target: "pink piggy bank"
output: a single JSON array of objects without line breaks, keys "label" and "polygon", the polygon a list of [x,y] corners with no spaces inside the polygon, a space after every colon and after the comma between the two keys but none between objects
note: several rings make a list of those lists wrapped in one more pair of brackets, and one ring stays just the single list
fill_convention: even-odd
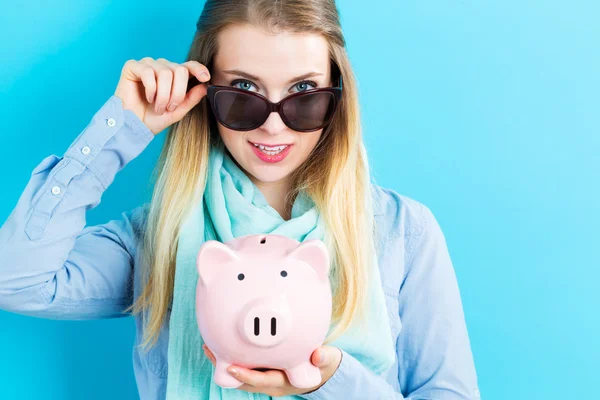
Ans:
[{"label": "pink piggy bank", "polygon": [[236,238],[226,243],[210,240],[202,244],[197,256],[197,267],[199,276],[196,293],[196,316],[201,335],[217,360],[213,378],[217,385],[227,388],[236,388],[243,384],[227,372],[227,368],[233,364],[252,369],[261,368],[284,370],[292,386],[300,388],[311,388],[321,383],[320,369],[310,362],[312,352],[321,346],[326,338],[331,320],[332,297],[329,279],[330,260],[326,246],[321,240],[313,239],[302,242],[280,235],[270,234],[256,234]]}]

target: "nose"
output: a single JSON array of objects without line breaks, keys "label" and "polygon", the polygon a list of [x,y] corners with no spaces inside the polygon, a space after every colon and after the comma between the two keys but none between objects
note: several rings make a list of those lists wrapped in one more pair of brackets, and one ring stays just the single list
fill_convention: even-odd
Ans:
[{"label": "nose", "polygon": [[260,302],[246,308],[248,310],[242,313],[239,327],[241,331],[242,337],[252,344],[261,347],[272,347],[282,342],[287,335],[289,320],[287,314],[280,305],[274,302]]},{"label": "nose", "polygon": [[274,135],[279,133],[286,129],[286,126],[281,117],[277,112],[272,112],[260,128],[265,131],[271,135]]}]

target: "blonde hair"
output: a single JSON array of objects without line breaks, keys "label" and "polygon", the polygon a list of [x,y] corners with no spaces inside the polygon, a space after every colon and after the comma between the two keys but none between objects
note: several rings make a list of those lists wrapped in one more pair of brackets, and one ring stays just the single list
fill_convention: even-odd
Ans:
[{"label": "blonde hair", "polygon": [[[343,85],[342,98],[333,120],[324,130],[315,148],[305,162],[291,174],[292,188],[287,197],[289,208],[297,194],[303,190],[311,197],[322,216],[326,227],[326,242],[332,251],[332,276],[335,281],[333,296],[332,328],[325,343],[333,341],[364,316],[367,306],[368,269],[374,256],[374,223],[370,176],[362,138],[357,86],[346,50],[335,0],[278,1],[268,0],[208,0],[204,6],[187,60],[195,60],[209,67],[217,50],[219,32],[230,24],[252,24],[273,33],[281,32],[310,33],[320,34],[327,38],[332,66],[342,78]],[[219,140],[216,127],[205,98],[180,121],[169,128],[153,176],[155,183],[141,242],[140,263],[143,267],[143,292],[129,309],[135,314],[143,312],[145,328],[142,347],[155,344],[173,298],[176,254],[180,225],[190,209],[201,200],[206,181],[210,147],[214,140]]]}]

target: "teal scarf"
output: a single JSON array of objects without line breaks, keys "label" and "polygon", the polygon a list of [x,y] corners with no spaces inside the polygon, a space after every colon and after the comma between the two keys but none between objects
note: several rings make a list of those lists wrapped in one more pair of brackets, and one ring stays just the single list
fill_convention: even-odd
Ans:
[{"label": "teal scarf", "polygon": [[[325,231],[323,222],[316,208],[308,196],[301,194],[297,196],[292,209],[292,218],[286,222],[268,203],[256,186],[234,162],[221,142],[210,150],[208,177],[203,199],[182,223],[177,251],[173,306],[169,326],[167,399],[254,400],[269,400],[269,395],[251,393],[237,389],[224,389],[213,382],[213,366],[202,350],[203,341],[196,322],[195,305],[195,293],[197,281],[196,256],[203,241],[211,239],[226,242],[237,237],[251,234],[268,233],[284,235],[300,242],[310,239],[321,239],[331,248],[324,239]],[[375,373],[379,375],[393,364],[395,355],[376,258],[370,268],[372,276],[369,294],[371,315],[362,330],[356,329],[348,331],[330,344],[346,351]],[[286,396],[281,399],[299,399],[299,396]]]}]

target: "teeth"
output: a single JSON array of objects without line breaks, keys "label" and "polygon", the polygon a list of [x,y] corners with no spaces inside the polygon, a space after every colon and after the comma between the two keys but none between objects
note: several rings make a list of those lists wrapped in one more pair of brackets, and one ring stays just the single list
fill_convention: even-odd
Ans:
[{"label": "teeth", "polygon": [[286,145],[273,147],[269,147],[261,145],[255,144],[253,143],[255,147],[257,147],[265,154],[270,155],[274,155],[278,154],[284,149],[287,147]]},{"label": "teeth", "polygon": [[275,151],[269,151],[261,149],[261,153],[262,152],[265,154],[270,155],[274,155],[278,154],[283,150]]},{"label": "teeth", "polygon": [[260,148],[262,150],[274,151],[278,151],[283,150],[283,149],[288,146],[283,145],[283,146],[270,147],[257,144],[254,144],[255,146]]}]

